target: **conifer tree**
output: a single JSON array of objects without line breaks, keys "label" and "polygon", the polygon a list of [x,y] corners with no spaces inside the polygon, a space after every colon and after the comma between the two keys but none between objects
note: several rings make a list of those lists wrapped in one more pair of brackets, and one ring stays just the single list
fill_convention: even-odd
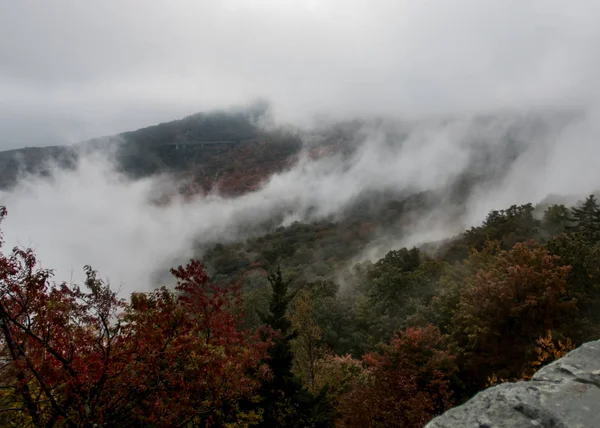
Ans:
[{"label": "conifer tree", "polygon": [[283,279],[280,267],[278,267],[276,271],[270,274],[268,278],[272,291],[272,293],[269,304],[269,310],[267,314],[260,314],[261,321],[274,330],[276,336],[273,340],[273,344],[270,349],[269,354],[270,358],[268,363],[272,371],[273,378],[271,383],[273,387],[289,394],[288,387],[295,387],[292,372],[293,355],[291,341],[298,335],[292,328],[292,323],[287,316],[287,309],[290,302],[295,297],[295,293],[288,292],[289,282]]},{"label": "conifer tree", "polygon": [[272,378],[264,384],[262,389],[263,415],[262,427],[324,427],[333,426],[332,413],[323,393],[315,397],[302,387],[300,380],[292,372],[294,356],[292,342],[297,336],[291,321],[287,316],[287,311],[289,304],[298,292],[289,292],[289,280],[283,279],[280,267],[268,277],[272,292],[268,313],[259,315],[262,321],[275,332],[267,361],[271,371]]},{"label": "conifer tree", "polygon": [[264,412],[261,426],[267,427],[276,426],[290,426],[293,412],[293,399],[300,389],[300,384],[294,377],[292,373],[293,358],[292,341],[297,335],[292,328],[292,324],[287,315],[287,307],[295,295],[288,292],[289,282],[283,279],[280,267],[267,277],[271,288],[271,297],[269,303],[269,309],[267,313],[258,313],[264,324],[272,329],[274,333],[267,363],[271,371],[271,379],[263,385],[262,397]]},{"label": "conifer tree", "polygon": [[581,234],[590,241],[595,241],[600,239],[600,209],[596,198],[593,194],[588,196],[581,207],[572,207],[571,212],[572,218],[569,220],[576,224],[568,228],[568,229]]}]

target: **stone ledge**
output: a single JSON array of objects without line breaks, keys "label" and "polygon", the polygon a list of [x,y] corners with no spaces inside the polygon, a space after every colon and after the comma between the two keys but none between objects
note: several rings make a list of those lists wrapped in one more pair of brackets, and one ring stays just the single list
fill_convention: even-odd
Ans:
[{"label": "stone ledge", "polygon": [[600,341],[587,343],[572,351],[564,357],[540,369],[530,381],[503,384],[489,388],[477,394],[467,402],[448,411],[429,422],[425,428],[512,428],[535,427],[570,428],[600,428]]}]

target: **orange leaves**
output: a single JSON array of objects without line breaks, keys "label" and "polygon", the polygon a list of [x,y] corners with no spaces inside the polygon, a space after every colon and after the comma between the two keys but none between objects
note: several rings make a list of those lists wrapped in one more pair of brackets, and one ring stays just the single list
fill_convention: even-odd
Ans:
[{"label": "orange leaves", "polygon": [[460,302],[453,316],[453,337],[462,348],[472,377],[479,380],[481,387],[486,379],[493,375],[504,378],[518,378],[527,362],[526,354],[538,337],[548,330],[563,327],[576,312],[575,301],[567,297],[566,288],[570,266],[559,266],[558,258],[549,254],[546,248],[538,246],[533,242],[516,244],[510,251],[499,251],[489,246],[483,252],[474,252],[466,263],[476,268],[475,273],[464,278],[465,283],[460,292]]},{"label": "orange leaves", "polygon": [[457,369],[453,358],[446,348],[446,344],[439,331],[433,325],[418,329],[410,328],[402,332],[383,347],[380,353],[371,353],[363,356],[363,362],[368,369],[360,376],[356,377],[347,393],[342,396],[340,407],[342,414],[342,426],[395,426],[404,427],[421,426],[435,415],[450,407],[453,403],[450,381]]},{"label": "orange leaves", "polygon": [[490,320],[497,322],[506,322],[513,318],[522,316],[530,318],[532,322],[541,317],[542,324],[550,329],[560,315],[560,309],[567,309],[571,302],[559,302],[560,298],[565,292],[567,277],[570,270],[570,266],[558,266],[556,257],[549,255],[546,249],[531,243],[516,244],[510,252],[502,251],[482,269],[478,271],[473,280],[469,280],[463,292],[461,305],[464,311],[476,316],[487,316],[495,314],[502,319]]},{"label": "orange leaves", "polygon": [[[548,330],[545,336],[541,336],[537,339],[533,354],[533,360],[529,362],[529,367],[526,367],[524,371],[518,378],[518,380],[526,380],[531,379],[535,372],[543,366],[563,357],[569,352],[575,348],[575,344],[568,338],[562,340],[554,338],[552,330]],[[509,379],[499,379],[496,374],[492,374],[485,385],[486,387],[493,386],[499,383],[507,382]]]},{"label": "orange leaves", "polygon": [[21,401],[14,411],[30,417],[35,426],[72,425],[141,425],[170,426],[189,423],[199,426],[235,421],[240,413],[234,410],[238,401],[251,399],[268,372],[262,363],[270,340],[261,340],[255,332],[240,329],[240,300],[237,290],[212,286],[201,263],[193,261],[172,271],[178,281],[176,293],[163,288],[151,293],[135,293],[129,302],[121,301],[107,284],[97,278],[93,269],[86,267],[85,289],[50,282],[50,272],[36,268],[36,258],[32,251],[16,249],[8,256],[0,255],[0,360],[0,387]]},{"label": "orange leaves", "polygon": [[574,343],[568,338],[562,340],[554,338],[551,330],[549,330],[546,335],[539,337],[536,341],[537,346],[535,349],[536,355],[536,359],[531,362],[531,367],[536,370],[542,366],[563,357],[569,352],[575,348]]},{"label": "orange leaves", "polygon": [[[217,287],[210,283],[202,265],[195,260],[188,264],[171,270],[178,280],[176,289],[178,294],[162,289],[151,295],[135,297],[135,304],[125,317],[131,324],[134,338],[133,345],[142,349],[149,348],[152,352],[138,352],[140,357],[134,367],[137,377],[144,379],[144,384],[151,386],[161,399],[162,406],[168,406],[169,411],[162,413],[162,421],[175,423],[182,415],[197,415],[195,421],[207,420],[205,416],[198,416],[198,410],[213,416],[220,413],[221,407],[232,405],[243,398],[250,398],[268,373],[260,362],[265,356],[269,341],[260,341],[256,333],[238,329],[239,298],[236,290]],[[152,413],[161,411],[161,407],[148,406],[146,411]],[[155,368],[148,372],[147,367]]]}]

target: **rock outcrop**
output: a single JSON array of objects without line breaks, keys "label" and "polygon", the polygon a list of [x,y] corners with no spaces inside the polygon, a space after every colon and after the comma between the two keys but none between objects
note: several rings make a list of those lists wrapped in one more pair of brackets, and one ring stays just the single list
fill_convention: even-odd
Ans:
[{"label": "rock outcrop", "polygon": [[600,341],[586,343],[564,357],[539,370],[531,380],[515,383],[506,383],[484,390],[462,405],[452,409],[431,421],[425,428],[513,428],[536,427],[571,428],[600,428]]}]

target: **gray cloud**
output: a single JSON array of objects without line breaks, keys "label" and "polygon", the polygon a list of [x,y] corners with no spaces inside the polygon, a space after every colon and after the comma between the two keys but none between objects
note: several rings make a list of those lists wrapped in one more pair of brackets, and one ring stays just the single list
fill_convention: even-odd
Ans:
[{"label": "gray cloud", "polygon": [[[169,267],[190,257],[197,246],[240,239],[260,231],[265,220],[276,219],[282,224],[342,216],[361,197],[379,192],[431,192],[437,199],[431,210],[413,221],[401,236],[385,236],[385,242],[374,242],[367,255],[375,258],[391,248],[450,236],[480,221],[489,210],[504,208],[512,203],[537,202],[553,191],[584,194],[600,185],[600,171],[592,165],[598,151],[596,142],[600,132],[595,115],[566,116],[549,114],[541,117],[507,115],[484,119],[467,117],[450,120],[429,120],[410,123],[396,122],[365,126],[357,150],[351,156],[334,155],[316,160],[304,156],[288,170],[272,176],[257,191],[237,197],[225,197],[218,194],[197,197],[190,201],[174,200],[164,207],[152,203],[157,193],[168,191],[173,184],[167,176],[132,181],[116,173],[111,159],[97,154],[82,156],[77,170],[54,169],[51,179],[27,176],[10,193],[0,193],[0,205],[8,206],[9,216],[4,227],[8,245],[33,246],[45,266],[56,268],[58,279],[81,279],[81,267],[89,263],[117,284],[122,284],[124,293],[149,287],[158,272],[165,272]],[[485,175],[478,180],[463,210],[453,208],[449,193],[450,185],[465,172]],[[516,160],[504,149],[509,140],[514,141]],[[578,141],[574,151],[571,141]]]},{"label": "gray cloud", "polygon": [[82,2],[74,0],[26,1],[0,3],[0,148],[66,142],[128,130],[205,109],[236,104],[261,95],[271,100],[281,121],[306,121],[313,113],[413,115],[558,105],[586,105],[596,100],[600,60],[595,53],[600,40],[600,4],[593,0],[566,2],[559,0],[510,0],[496,3],[473,0],[388,1],[382,0],[283,0],[158,1]]},{"label": "gray cloud", "polygon": [[[383,1],[241,0],[159,2],[155,0],[125,0],[120,2],[40,1],[0,2],[0,148],[72,142],[174,119],[196,111],[242,103],[261,95],[271,100],[277,121],[307,124],[317,112],[336,119],[357,115],[416,118],[402,144],[378,127],[363,129],[364,141],[351,158],[332,157],[310,162],[306,157],[288,171],[273,176],[260,190],[234,199],[216,195],[159,207],[148,202],[157,191],[171,183],[163,176],[134,182],[116,174],[109,159],[85,156],[76,172],[56,170],[51,181],[28,177],[11,193],[0,193],[0,202],[10,208],[5,233],[9,244],[34,245],[45,266],[57,268],[60,279],[68,279],[71,270],[78,276],[83,264],[91,264],[127,291],[148,287],[154,272],[188,256],[197,239],[208,242],[238,238],[273,214],[285,213],[284,222],[340,215],[360,194],[376,191],[442,191],[447,184],[464,172],[491,168],[496,179],[473,190],[465,211],[455,215],[445,200],[399,241],[388,241],[385,248],[440,238],[480,221],[488,210],[522,202],[537,202],[550,193],[583,193],[600,188],[600,174],[597,166],[600,57],[595,53],[600,42],[600,4],[595,1],[527,0],[491,2],[476,0]],[[527,111],[541,109],[578,107],[583,113],[577,120],[564,123],[551,116],[545,120],[550,133],[519,126],[519,116],[497,112]],[[515,162],[504,165],[506,138],[508,130],[517,141],[529,143]],[[474,122],[473,113],[492,112],[497,118],[487,122]],[[490,159],[481,162],[475,155],[483,150]],[[448,115],[452,120],[431,119]]]}]

